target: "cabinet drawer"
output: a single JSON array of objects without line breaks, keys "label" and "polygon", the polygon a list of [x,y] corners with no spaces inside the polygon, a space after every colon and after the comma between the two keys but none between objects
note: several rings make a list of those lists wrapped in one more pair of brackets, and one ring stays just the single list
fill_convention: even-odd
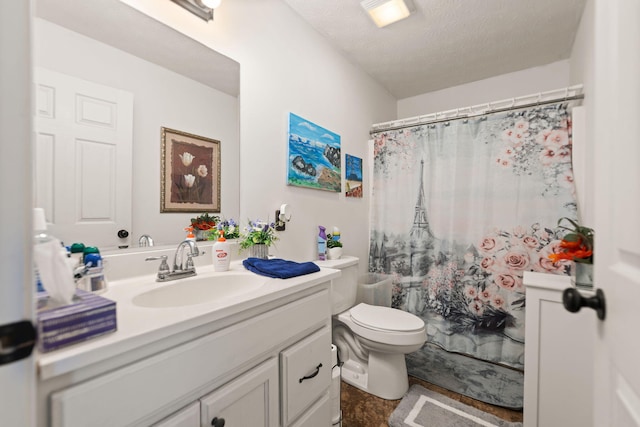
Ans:
[{"label": "cabinet drawer", "polygon": [[289,427],[329,427],[331,424],[331,406],[329,393],[327,392],[305,413],[294,423]]},{"label": "cabinet drawer", "polygon": [[[297,417],[324,393],[330,385],[331,379],[331,331],[329,327],[325,327],[281,352],[280,358],[282,382],[282,404],[284,424],[287,425]],[[330,413],[326,421],[330,423]]]},{"label": "cabinet drawer", "polygon": [[185,408],[153,425],[153,427],[200,427],[200,402],[194,402]]}]

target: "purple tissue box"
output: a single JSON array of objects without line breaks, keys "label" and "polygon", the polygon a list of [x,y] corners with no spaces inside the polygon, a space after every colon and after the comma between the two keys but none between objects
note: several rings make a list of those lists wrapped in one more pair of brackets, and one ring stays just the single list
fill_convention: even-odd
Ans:
[{"label": "purple tissue box", "polygon": [[47,292],[39,292],[37,298],[37,324],[39,351],[48,352],[93,338],[117,330],[116,313],[116,302],[87,291],[77,289],[72,304],[64,306],[52,306]]}]

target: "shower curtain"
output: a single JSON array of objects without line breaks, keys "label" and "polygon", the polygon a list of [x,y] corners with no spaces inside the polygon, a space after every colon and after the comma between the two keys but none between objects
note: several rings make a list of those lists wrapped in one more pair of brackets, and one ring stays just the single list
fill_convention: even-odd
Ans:
[{"label": "shower curtain", "polygon": [[420,316],[427,326],[427,343],[435,343],[447,350],[522,369],[524,365],[524,325],[525,291],[522,278],[525,271],[570,274],[570,261],[551,262],[547,255],[558,250],[562,232],[556,227],[560,217],[576,218],[577,210],[571,162],[571,131],[570,104],[565,102],[377,133],[374,138],[374,166],[369,270],[394,275],[393,306]]}]

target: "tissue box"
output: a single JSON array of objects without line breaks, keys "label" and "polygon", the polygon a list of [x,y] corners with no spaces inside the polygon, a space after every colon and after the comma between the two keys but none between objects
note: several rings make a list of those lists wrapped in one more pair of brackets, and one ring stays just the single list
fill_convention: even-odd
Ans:
[{"label": "tissue box", "polygon": [[77,343],[108,333],[116,331],[117,327],[116,316],[116,303],[93,293],[77,289],[72,304],[64,306],[53,306],[46,292],[39,292],[37,300],[37,325],[39,350],[44,353]]}]

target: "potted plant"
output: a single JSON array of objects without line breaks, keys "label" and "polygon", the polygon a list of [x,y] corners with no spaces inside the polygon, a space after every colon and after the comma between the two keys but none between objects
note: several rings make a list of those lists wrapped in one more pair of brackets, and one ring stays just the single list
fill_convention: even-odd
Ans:
[{"label": "potted plant", "polygon": [[239,227],[236,222],[232,219],[226,220],[226,219],[218,222],[215,227],[210,230],[209,240],[217,240],[222,232],[226,240],[240,238],[240,231]]},{"label": "potted plant", "polygon": [[197,240],[207,240],[209,236],[208,235],[210,230],[214,228],[216,224],[219,220],[219,217],[214,215],[209,215],[208,213],[204,213],[195,218],[191,218],[190,222]]},{"label": "potted plant", "polygon": [[342,243],[338,239],[337,241],[336,236],[329,234],[327,236],[327,255],[328,259],[333,260],[339,259],[342,255],[343,247]]},{"label": "potted plant", "polygon": [[[569,218],[563,217],[558,222],[558,228],[568,231],[563,237],[559,246],[560,252],[550,254],[549,257],[554,263],[562,260],[569,260],[574,261],[575,271],[575,283],[580,286],[589,287],[593,286],[593,263],[594,231],[592,228],[580,225],[575,221]],[[568,222],[570,226],[562,225],[563,221]]]},{"label": "potted plant", "polygon": [[275,228],[275,223],[264,222],[259,220],[254,221],[248,220],[248,224],[244,231],[240,236],[240,250],[250,249],[250,257],[266,259],[268,258],[268,247],[278,240]]}]

